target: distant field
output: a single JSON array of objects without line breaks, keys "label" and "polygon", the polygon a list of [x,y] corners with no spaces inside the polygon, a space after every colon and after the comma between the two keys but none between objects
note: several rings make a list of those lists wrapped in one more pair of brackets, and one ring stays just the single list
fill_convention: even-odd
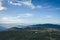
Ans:
[{"label": "distant field", "polygon": [[46,29],[42,28],[44,29],[27,29],[19,30],[15,29],[13,30],[1,31],[0,34],[0,40],[60,40],[60,29],[52,28],[44,28]]}]

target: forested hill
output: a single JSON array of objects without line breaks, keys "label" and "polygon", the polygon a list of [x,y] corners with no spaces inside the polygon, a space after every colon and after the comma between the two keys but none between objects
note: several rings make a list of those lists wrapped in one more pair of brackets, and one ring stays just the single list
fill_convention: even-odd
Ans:
[{"label": "forested hill", "polygon": [[15,27],[8,29],[4,31],[1,31],[0,34],[0,40],[60,40],[60,29],[52,28],[26,28],[22,29],[20,28]]}]

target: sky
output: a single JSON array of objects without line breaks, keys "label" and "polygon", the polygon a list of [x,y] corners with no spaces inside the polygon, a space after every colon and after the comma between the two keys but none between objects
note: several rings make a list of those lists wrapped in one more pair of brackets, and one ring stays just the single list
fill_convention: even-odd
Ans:
[{"label": "sky", "polygon": [[18,24],[42,24],[47,23],[56,24],[60,24],[60,0],[0,0],[0,23],[11,24],[17,23]]}]

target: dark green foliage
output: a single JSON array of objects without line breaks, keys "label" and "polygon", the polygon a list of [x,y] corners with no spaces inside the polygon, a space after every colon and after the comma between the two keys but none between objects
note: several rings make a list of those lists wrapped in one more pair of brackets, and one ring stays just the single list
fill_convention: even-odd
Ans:
[{"label": "dark green foliage", "polygon": [[30,29],[26,28],[28,29],[18,30],[14,30],[16,29],[12,30],[2,31],[0,33],[0,40],[60,40],[60,29],[50,28],[36,28],[38,29],[34,28],[36,29],[32,28]]}]

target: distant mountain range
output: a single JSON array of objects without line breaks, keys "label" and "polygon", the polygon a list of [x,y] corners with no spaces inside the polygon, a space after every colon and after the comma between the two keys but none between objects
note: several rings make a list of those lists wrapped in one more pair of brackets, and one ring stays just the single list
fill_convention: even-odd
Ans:
[{"label": "distant mountain range", "polygon": [[19,25],[9,24],[11,25],[5,24],[0,24],[0,30],[4,30],[8,28],[6,27],[10,27],[12,29],[17,29],[21,28],[19,29],[24,28],[40,28],[38,27],[42,28],[40,27],[44,28],[42,27],[51,28],[60,28],[60,25],[54,24],[37,24],[24,26],[25,25]]},{"label": "distant mountain range", "polygon": [[54,28],[60,28],[60,25],[56,24],[37,24],[33,25],[30,25],[30,27],[43,27]]}]

